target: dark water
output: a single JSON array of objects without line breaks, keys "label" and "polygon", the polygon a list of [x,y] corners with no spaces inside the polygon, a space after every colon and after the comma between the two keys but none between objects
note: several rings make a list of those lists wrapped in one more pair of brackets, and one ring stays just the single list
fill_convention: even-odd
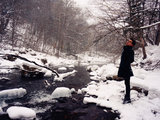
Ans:
[{"label": "dark water", "polygon": [[[3,75],[0,76],[2,77],[7,77],[0,80],[0,90],[10,89],[17,88],[21,87],[26,89],[28,94],[23,97],[23,98],[11,100],[7,100],[5,101],[8,105],[9,106],[3,108],[4,111],[6,111],[8,107],[15,105],[23,106],[31,108],[35,108],[40,110],[40,112],[37,112],[37,119],[42,120],[114,120],[115,118],[119,118],[119,114],[117,111],[113,111],[111,108],[103,108],[99,107],[94,104],[83,104],[83,100],[84,96],[74,93],[71,98],[59,98],[56,103],[51,100],[47,101],[37,102],[32,101],[35,96],[39,97],[47,95],[49,95],[53,92],[55,88],[59,87],[63,87],[74,88],[77,90],[81,88],[84,88],[90,81],[89,75],[85,67],[79,66],[74,68],[78,71],[74,76],[70,76],[66,77],[64,81],[60,82],[53,82],[54,78],[53,77],[40,79],[28,79],[30,78],[25,79],[21,78],[21,76],[20,71],[16,70],[11,74]],[[10,120],[7,115],[0,115],[0,120]],[[49,86],[44,82],[47,81],[51,85]],[[7,78],[11,79],[9,80],[5,79]],[[106,112],[104,112],[104,109],[105,109]]]}]

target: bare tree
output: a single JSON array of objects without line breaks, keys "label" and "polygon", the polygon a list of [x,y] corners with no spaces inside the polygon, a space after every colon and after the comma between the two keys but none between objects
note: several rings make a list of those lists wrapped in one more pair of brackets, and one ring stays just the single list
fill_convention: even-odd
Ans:
[{"label": "bare tree", "polygon": [[[44,52],[49,52],[52,54],[57,54],[58,57],[60,53],[61,52],[65,52],[71,54],[76,53],[80,51],[85,47],[89,37],[88,29],[88,25],[85,18],[81,12],[80,13],[80,9],[75,7],[73,1],[71,0],[57,0],[59,1],[51,0],[6,0],[8,1],[3,0],[1,1],[0,2],[0,6],[4,6],[5,3],[7,7],[4,7],[2,11],[0,8],[0,14],[4,16],[0,18],[1,23],[0,26],[0,34],[5,33],[7,26],[9,26],[8,29],[7,33],[9,36],[12,43],[12,45],[25,45],[23,46],[28,47]],[[6,10],[5,14],[4,14],[3,10]],[[6,16],[9,15],[9,17]],[[24,31],[23,33],[21,32]]]},{"label": "bare tree", "polygon": [[159,7],[160,4],[158,0],[151,0],[153,1],[145,0],[128,0],[129,9],[130,14],[129,19],[130,19],[129,23],[131,30],[130,28],[130,32],[133,34],[130,36],[134,36],[141,44],[143,52],[143,59],[145,59],[147,57],[145,49],[146,42],[148,42],[153,45],[158,45],[159,43],[159,26],[160,22],[159,15],[160,10]]},{"label": "bare tree", "polygon": [[[94,45],[96,45],[98,50],[106,52],[117,53],[115,54],[120,53],[120,50],[123,44],[124,44],[124,40],[126,39],[123,33],[123,29],[124,29],[126,25],[125,25],[124,21],[126,17],[126,11],[125,13],[126,8],[123,4],[122,2],[116,1],[108,1],[100,0],[102,1],[98,1],[99,8],[101,15],[99,16],[95,16],[98,22],[94,26],[95,33],[97,34],[96,39],[95,37]],[[109,2],[114,2],[114,5],[117,5],[115,6],[111,6],[111,3]]]},{"label": "bare tree", "polygon": [[160,20],[159,22],[160,11],[159,6],[160,4],[158,0],[151,0],[153,1],[147,0],[127,0],[118,6],[122,6],[118,8],[118,7],[114,8],[113,4],[112,7],[109,3],[113,1],[102,0],[99,4],[100,6],[100,10],[102,13],[102,15],[97,17],[99,21],[94,27],[97,34],[97,36],[94,42],[96,44],[98,44],[99,48],[106,49],[106,50],[111,52],[113,48],[114,54],[119,49],[118,45],[123,44],[123,42],[129,38],[129,37],[133,37],[137,42],[138,43],[137,47],[142,47],[143,55],[143,60],[147,57],[145,49],[145,46],[149,43],[154,45],[158,45],[160,40],[159,34],[160,28]]},{"label": "bare tree", "polygon": [[4,1],[6,0],[1,0],[0,3],[0,43],[2,40],[2,36],[6,33],[6,29],[10,19],[11,8],[9,7],[8,6],[9,6],[8,3],[9,5],[9,1],[8,0]]}]

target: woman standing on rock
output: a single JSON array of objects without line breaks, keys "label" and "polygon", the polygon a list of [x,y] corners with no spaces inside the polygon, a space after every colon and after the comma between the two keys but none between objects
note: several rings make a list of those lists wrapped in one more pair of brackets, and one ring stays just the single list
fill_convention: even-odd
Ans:
[{"label": "woman standing on rock", "polygon": [[118,77],[123,77],[125,81],[126,92],[123,103],[125,104],[126,103],[131,103],[130,96],[130,77],[134,75],[133,74],[131,67],[131,64],[134,60],[134,52],[132,48],[133,48],[133,47],[136,43],[134,39],[132,38],[130,38],[126,43],[126,44],[123,48],[123,52],[122,52],[120,65],[118,73]]}]

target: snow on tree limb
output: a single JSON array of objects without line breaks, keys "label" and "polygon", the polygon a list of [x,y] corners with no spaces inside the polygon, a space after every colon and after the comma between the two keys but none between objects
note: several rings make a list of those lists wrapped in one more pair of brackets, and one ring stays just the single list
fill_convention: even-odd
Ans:
[{"label": "snow on tree limb", "polygon": [[137,30],[149,28],[157,25],[160,24],[160,21],[157,22],[149,25],[148,25],[140,27],[141,28],[135,28],[131,26],[129,27],[126,28],[128,29],[132,29]]},{"label": "snow on tree limb", "polygon": [[40,67],[47,69],[51,71],[57,75],[57,77],[59,77],[59,73],[58,75],[57,71],[53,70],[52,69],[42,65],[37,64],[35,61],[31,61],[26,58],[16,55],[10,54],[4,54],[0,53],[0,55],[9,56],[10,56],[21,59],[22,60],[32,63]]},{"label": "snow on tree limb", "polygon": [[145,29],[156,25],[160,24],[160,21],[157,22],[149,25],[148,25],[140,27],[140,29]]}]

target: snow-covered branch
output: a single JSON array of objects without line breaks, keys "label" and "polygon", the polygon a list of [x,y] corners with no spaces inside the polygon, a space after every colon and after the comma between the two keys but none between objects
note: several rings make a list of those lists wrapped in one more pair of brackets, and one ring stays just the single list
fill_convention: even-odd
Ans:
[{"label": "snow-covered branch", "polygon": [[[149,25],[148,25],[140,27],[141,28],[135,28],[135,30],[138,29],[136,30],[140,29],[144,29],[152,27],[156,25],[160,24],[160,21],[157,22]],[[130,27],[126,27],[129,29],[134,29],[132,26]]]},{"label": "snow-covered branch", "polygon": [[140,27],[140,29],[145,29],[156,25],[160,24],[160,21],[157,22],[149,25],[148,25]]},{"label": "snow-covered branch", "polygon": [[53,70],[52,69],[42,65],[38,64],[34,61],[31,61],[26,58],[16,55],[12,54],[4,54],[0,53],[0,55],[8,56],[18,58],[25,61],[32,63],[40,67],[47,69],[51,71],[57,75],[57,77],[59,77],[59,73],[58,75],[57,71]]}]

